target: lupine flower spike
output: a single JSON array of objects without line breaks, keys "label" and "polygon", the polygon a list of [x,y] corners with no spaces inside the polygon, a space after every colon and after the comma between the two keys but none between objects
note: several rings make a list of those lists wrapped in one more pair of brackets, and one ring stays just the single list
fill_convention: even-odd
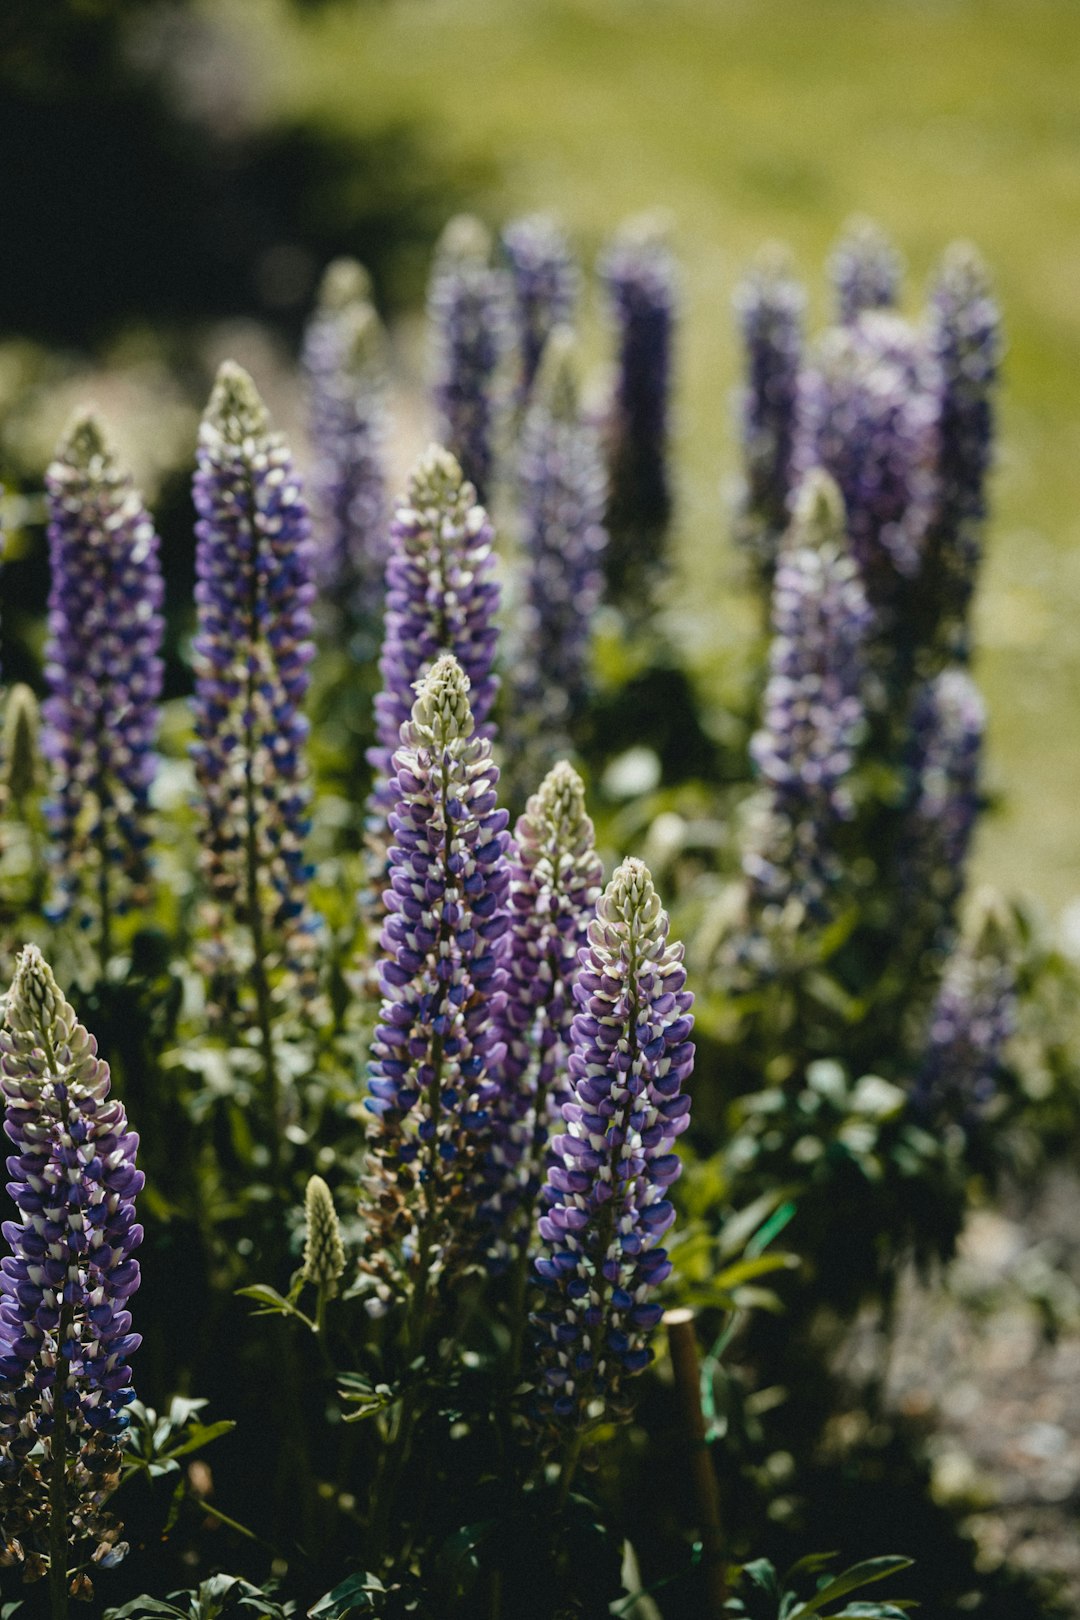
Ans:
[{"label": "lupine flower spike", "polygon": [[770,586],[781,538],[790,518],[791,469],[798,381],[804,342],[805,290],[794,276],[786,250],[775,247],[764,253],[737,289],[735,301],[746,361],[746,383],[740,397],[740,428],[745,482],[737,518],[737,534],[764,585]]},{"label": "lupine flower spike", "polygon": [[155,766],[154,747],[162,673],[160,656],[163,593],[158,538],[141,498],[105,440],[98,418],[84,411],[73,420],[46,475],[49,515],[50,585],[42,747],[51,769],[47,814],[51,827],[58,917],[75,911],[81,924],[96,928],[102,965],[111,953],[113,917],[146,900],[149,877],[148,797]]},{"label": "lupine flower spike", "polygon": [[340,1280],[346,1268],[346,1260],[341,1234],[341,1229],[330,1188],[320,1175],[312,1175],[308,1180],[305,1197],[305,1244],[302,1268],[302,1279],[317,1289],[315,1331],[324,1332],[326,1302],[337,1294]]},{"label": "lupine flower spike", "polygon": [[305,959],[310,938],[304,846],[308,823],[309,792],[305,748],[308,726],[301,710],[309,682],[313,555],[307,513],[288,447],[274,430],[251,379],[237,365],[223,365],[201,425],[194,493],[197,514],[195,685],[195,767],[198,784],[203,873],[215,907],[210,923],[222,944],[234,922],[250,930],[257,976],[271,952],[283,952],[288,965],[297,966]]},{"label": "lupine flower spike", "polygon": [[490,498],[502,409],[500,372],[512,341],[511,293],[506,272],[491,266],[492,240],[486,228],[472,216],[459,216],[449,222],[438,244],[428,298],[428,308],[434,343],[433,396],[436,423],[435,436],[456,458],[483,502]]},{"label": "lupine flower spike", "polygon": [[744,860],[752,919],[764,927],[766,937],[783,925],[793,934],[806,916],[823,922],[830,912],[830,892],[840,876],[835,853],[835,829],[852,811],[848,782],[864,727],[865,640],[872,621],[859,575],[845,543],[843,505],[834,482],[821,472],[807,479],[799,492],[792,530],[780,555],[773,586],[773,631],[762,728],[753,737],[750,750],[767,792],[758,826]]},{"label": "lupine flower spike", "polygon": [[923,1114],[945,1107],[962,1120],[973,1118],[990,1103],[998,1086],[1004,1051],[1018,1024],[1015,924],[998,896],[983,890],[976,899],[972,921],[963,939],[948,960],[930,1020],[926,1053],[912,1099]]},{"label": "lupine flower spike", "polygon": [[37,700],[32,690],[24,684],[16,683],[10,690],[4,712],[3,731],[3,781],[5,798],[19,816],[25,816],[29,801],[37,788],[40,768],[39,753],[40,714]]},{"label": "lupine flower spike", "polygon": [[8,1163],[16,1217],[2,1225],[10,1253],[2,1262],[0,1317],[0,1522],[5,1544],[21,1547],[28,1575],[43,1572],[48,1557],[54,1614],[65,1613],[71,1558],[77,1569],[91,1553],[99,1564],[116,1563],[126,1550],[103,1507],[118,1482],[131,1386],[130,1357],[141,1341],[131,1330],[130,1300],[140,1282],[135,1254],[144,1234],[135,1220],[135,1197],[144,1181],[134,1162],[139,1138],[129,1130],[123,1105],[110,1094],[109,1068],[96,1055],[96,1042],[77,1019],[36,946],[27,946],[19,958],[0,1035],[0,1085],[5,1111],[4,1128],[15,1149]]},{"label": "lupine flower spike", "polygon": [[382,329],[363,288],[368,280],[359,265],[345,259],[331,264],[324,278],[319,303],[305,334],[303,361],[309,384],[310,434],[314,457],[311,478],[318,583],[327,602],[339,605],[370,634],[380,615],[388,540],[384,456],[386,393]]},{"label": "lupine flower spike", "polygon": [[511,270],[521,368],[520,397],[523,404],[529,397],[546,342],[555,328],[572,323],[579,294],[581,277],[564,232],[554,220],[542,215],[532,215],[510,223],[502,233],[502,245]]},{"label": "lupine flower spike", "polygon": [[509,931],[505,945],[506,1001],[496,1024],[506,1049],[493,1116],[492,1148],[486,1175],[490,1189],[486,1214],[492,1227],[495,1259],[526,1252],[532,1208],[542,1177],[549,1132],[561,1119],[561,1105],[569,1096],[566,1068],[578,962],[602,887],[602,865],[595,849],[593,825],[585,810],[585,784],[565,760],[552,768],[516,823],[509,867]]},{"label": "lupine flower spike", "polygon": [[603,588],[602,561],[607,539],[604,523],[606,481],[599,439],[579,407],[573,337],[566,328],[559,328],[549,340],[523,430],[519,470],[523,520],[522,539],[524,570],[521,636],[514,671],[513,723],[520,746],[515,778],[533,783],[569,747],[588,696],[588,664],[592,622]]},{"label": "lupine flower spike", "polygon": [[376,1278],[375,1309],[411,1288],[410,1322],[418,1333],[431,1284],[474,1239],[481,1188],[480,1169],[503,1050],[495,1030],[504,992],[499,940],[505,930],[507,814],[496,807],[497,774],[489,741],[477,732],[469,702],[469,679],[454,657],[442,656],[421,682],[394,761],[398,803],[389,823],[392,836],[380,972],[383,1000],[373,1043],[368,1107],[375,1116],[370,1137],[371,1199],[365,1211],[370,1231],[364,1266]]},{"label": "lupine flower spike", "polygon": [[903,272],[903,259],[884,231],[872,220],[857,217],[849,222],[829,261],[829,270],[836,303],[836,319],[842,325],[851,325],[866,311],[894,308],[898,300]]},{"label": "lupine flower spike", "polygon": [[662,1312],[655,1293],[672,1268],[660,1243],[675,1217],[667,1191],[681,1171],[673,1145],[689,1122],[690,1098],[682,1091],[693,1065],[691,995],[685,988],[682,945],[670,942],[668,920],[644,863],[630,858],[618,868],[599,902],[582,957],[576,993],[580,1009],[572,1024],[569,1069],[571,1096],[563,1105],[564,1132],[555,1137],[538,1227],[543,1249],[535,1268],[549,1298],[536,1320],[543,1404],[555,1421],[583,1431],[607,1415],[620,1415],[626,1404],[625,1380],[650,1362],[649,1337]]},{"label": "lupine flower spike", "polygon": [[665,235],[655,220],[647,217],[625,225],[603,255],[599,268],[609,298],[617,334],[617,373],[608,426],[610,485],[608,517],[610,536],[607,571],[610,592],[615,600],[631,603],[663,567],[663,544],[672,509],[669,457],[672,354],[677,297],[676,264]]}]

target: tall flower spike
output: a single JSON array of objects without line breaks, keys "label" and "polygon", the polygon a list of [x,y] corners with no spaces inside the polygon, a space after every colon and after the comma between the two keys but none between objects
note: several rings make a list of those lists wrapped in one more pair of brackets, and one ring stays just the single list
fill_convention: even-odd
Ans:
[{"label": "tall flower spike", "polygon": [[592,620],[602,592],[602,560],[607,538],[603,523],[606,485],[599,439],[579,407],[573,336],[562,327],[549,340],[523,430],[519,474],[523,521],[522,538],[525,572],[518,655],[515,663],[512,723],[521,745],[516,779],[533,783],[569,745],[588,696],[588,663]]},{"label": "tall flower spike", "polygon": [[369,1142],[372,1195],[366,1213],[371,1234],[364,1265],[377,1279],[377,1300],[384,1304],[409,1283],[422,1300],[435,1273],[449,1265],[466,1232],[473,1232],[481,1190],[479,1171],[489,1129],[489,1113],[503,1052],[494,1027],[502,1002],[503,976],[498,941],[505,931],[507,814],[496,807],[497,772],[489,743],[474,727],[467,675],[452,656],[442,656],[421,682],[395,758],[397,807],[391,818],[390,882],[386,892],[380,968],[383,1002],[372,1046],[368,1106],[374,1117]]},{"label": "tall flower spike", "polygon": [[929,1024],[926,1050],[913,1095],[914,1106],[924,1114],[944,1107],[963,1117],[975,1114],[992,1100],[999,1078],[1004,1051],[1018,1024],[1015,963],[1016,941],[1013,922],[999,897],[984,892],[977,900],[972,926],[947,962]]},{"label": "tall flower spike", "polygon": [[871,603],[891,628],[900,601],[920,570],[937,496],[939,394],[936,368],[911,327],[896,316],[868,313],[851,328],[836,328],[826,334],[800,378],[793,466],[797,482],[816,466],[835,478],[845,502],[848,533]]},{"label": "tall flower spike", "polygon": [[139,1285],[139,1266],[133,1255],[144,1235],[135,1220],[135,1197],[144,1181],[134,1162],[139,1138],[129,1130],[123,1105],[110,1094],[109,1066],[96,1057],[96,1041],[78,1021],[37,948],[28,945],[19,957],[0,1035],[0,1091],[5,1109],[4,1128],[15,1149],[7,1163],[17,1216],[1,1228],[9,1248],[0,1279],[0,1511],[6,1543],[16,1539],[27,1553],[61,1560],[53,1574],[64,1591],[70,1546],[78,1562],[99,1542],[98,1562],[115,1562],[125,1549],[113,1546],[119,1528],[103,1517],[102,1506],[118,1483],[127,1404],[133,1399],[129,1361],[141,1338],[131,1332],[129,1301]]},{"label": "tall flower spike", "polygon": [[855,218],[848,223],[830,258],[829,271],[836,303],[836,318],[841,325],[851,325],[866,311],[894,308],[898,300],[903,272],[903,259],[885,232],[874,221],[864,218]]},{"label": "tall flower spike", "polygon": [[544,1248],[535,1268],[549,1298],[536,1319],[539,1357],[548,1407],[556,1419],[581,1428],[623,1408],[623,1381],[651,1360],[648,1339],[662,1312],[652,1295],[672,1269],[660,1241],[676,1217],[666,1192],[681,1171],[673,1144],[689,1122],[690,1100],[681,1090],[693,1067],[691,995],[685,988],[682,945],[670,942],[668,920],[644,863],[630,858],[617,869],[598,905],[581,961],[576,994],[580,1009],[572,1024],[569,1066],[571,1098],[563,1104],[564,1133],[555,1137],[538,1230]]},{"label": "tall flower spike", "polygon": [[664,540],[672,509],[669,458],[672,352],[677,299],[676,263],[665,236],[652,218],[627,222],[600,259],[600,274],[607,290],[617,332],[617,374],[608,427],[610,483],[608,520],[611,537],[606,572],[614,599],[632,601],[662,567]]},{"label": "tall flower spike", "polygon": [[1002,354],[1001,316],[983,263],[975,250],[959,242],[948,250],[931,291],[929,318],[929,350],[937,361],[940,391],[939,503],[928,546],[927,591],[934,599],[928,605],[962,655],[967,651],[966,621],[981,552],[981,532],[986,513],[986,482],[993,451],[993,396]]},{"label": "tall flower spike", "polygon": [[487,1209],[498,1255],[519,1252],[526,1243],[532,1208],[541,1181],[549,1130],[561,1120],[561,1105],[569,1096],[566,1068],[578,962],[602,887],[602,866],[594,844],[594,827],[586,812],[584,783],[565,760],[552,768],[516,823],[509,870],[509,931],[505,948],[506,1001],[496,1026],[506,1049],[493,1116],[492,1148],[487,1173],[490,1191]]},{"label": "tall flower spike", "polygon": [[323,1178],[313,1174],[308,1180],[305,1196],[305,1245],[303,1261],[303,1278],[320,1288],[329,1296],[333,1295],[346,1264],[340,1226],[330,1189]]},{"label": "tall flower spike", "polygon": [[782,535],[790,518],[789,502],[798,377],[804,345],[805,290],[793,275],[787,250],[775,247],[764,253],[736,290],[735,302],[746,363],[746,381],[740,396],[740,424],[745,482],[737,520],[737,536],[749,553],[763,582],[770,585]]},{"label": "tall flower spike", "polygon": [[521,365],[520,393],[523,403],[530,394],[546,342],[555,328],[572,322],[580,290],[581,277],[564,232],[554,220],[543,215],[531,215],[510,223],[502,233],[502,243],[511,271]]},{"label": "tall flower spike", "polygon": [[956,906],[963,889],[967,856],[979,807],[979,768],[985,725],[985,708],[976,684],[962,668],[948,668],[917,690],[913,704],[908,764],[911,794],[899,842],[899,872],[901,887],[913,912],[926,921],[928,940],[948,938],[955,920]]},{"label": "tall flower spike", "polygon": [[382,328],[366,294],[354,291],[368,280],[360,265],[337,260],[326,271],[317,308],[304,335],[303,364],[309,387],[310,434],[314,457],[311,478],[312,505],[317,543],[316,580],[327,601],[339,604],[370,631],[380,618],[388,542],[388,519],[384,459],[386,394]]},{"label": "tall flower spike", "polygon": [[492,241],[487,229],[472,216],[458,216],[446,226],[437,248],[428,299],[428,310],[434,344],[433,391],[437,439],[453,453],[482,501],[490,497],[502,405],[499,394],[501,369],[512,340],[511,294],[506,272],[491,266]]},{"label": "tall flower spike", "polygon": [[847,784],[864,727],[865,640],[872,620],[857,570],[845,544],[843,505],[834,482],[823,473],[811,474],[799,491],[792,530],[780,555],[773,586],[773,631],[762,727],[751,741],[751,753],[768,793],[754,841],[744,858],[753,912],[768,922],[828,916],[827,896],[838,877],[834,846],[836,826],[852,812]]},{"label": "tall flower spike", "polygon": [[50,765],[49,815],[59,916],[77,906],[81,921],[97,927],[102,961],[110,955],[112,916],[144,900],[149,876],[149,791],[155,767],[154,747],[162,676],[163,593],[158,538],[141,498],[108,445],[96,415],[84,411],[73,420],[46,475],[51,578],[45,669],[47,696],[43,708],[43,751]]},{"label": "tall flower spike", "polygon": [[309,682],[313,554],[306,508],[285,440],[270,428],[268,415],[249,376],[228,362],[221,369],[200,428],[194,496],[197,513],[194,761],[202,822],[201,853],[204,875],[219,912],[215,919],[222,938],[232,922],[249,927],[258,962],[272,945],[281,946],[294,961],[307,933],[305,841],[309,800],[305,747],[308,727],[301,710]]}]

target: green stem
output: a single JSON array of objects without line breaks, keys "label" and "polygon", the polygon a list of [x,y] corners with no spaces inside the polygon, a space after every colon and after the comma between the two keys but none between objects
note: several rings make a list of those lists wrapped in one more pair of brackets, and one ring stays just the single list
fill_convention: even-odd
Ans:
[{"label": "green stem", "polygon": [[97,884],[100,928],[99,939],[99,951],[100,979],[104,981],[112,951],[112,935],[107,843],[103,836],[99,850],[98,880]]},{"label": "green stem", "polygon": [[584,1446],[586,1432],[583,1428],[574,1431],[564,1459],[559,1479],[555,1505],[555,1515],[561,1514],[567,1503],[576,1470]]},{"label": "green stem", "polygon": [[53,1394],[53,1427],[50,1443],[51,1462],[49,1488],[49,1588],[52,1620],[67,1620],[69,1612],[69,1591],[67,1569],[68,1539],[68,1520],[66,1482],[67,1454],[67,1410],[64,1400],[68,1375],[68,1362],[62,1351],[70,1324],[70,1308],[65,1306],[61,1310],[57,1333],[57,1348]]}]

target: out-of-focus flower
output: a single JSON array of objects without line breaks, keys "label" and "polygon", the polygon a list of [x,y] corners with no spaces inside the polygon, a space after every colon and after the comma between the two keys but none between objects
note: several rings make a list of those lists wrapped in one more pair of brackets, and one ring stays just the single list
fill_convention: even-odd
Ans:
[{"label": "out-of-focus flower", "polygon": [[923,1113],[943,1107],[968,1116],[990,1102],[997,1088],[1004,1049],[1017,1028],[1016,953],[1015,928],[999,897],[985,894],[977,898],[972,925],[947,962],[929,1023],[926,1050],[912,1100]]},{"label": "out-of-focus flower", "polygon": [[554,219],[544,215],[530,215],[512,222],[502,232],[502,243],[511,271],[521,365],[521,399],[528,399],[546,342],[555,328],[572,322],[580,290],[581,276],[564,232]]},{"label": "out-of-focus flower", "polygon": [[885,232],[874,221],[864,218],[855,218],[848,223],[830,258],[829,270],[836,302],[836,318],[841,325],[851,325],[866,311],[893,308],[898,300],[903,270],[903,259]]},{"label": "out-of-focus flower", "polygon": [[963,669],[950,667],[918,688],[913,702],[908,760],[910,799],[899,842],[899,869],[901,885],[911,907],[933,910],[931,933],[947,934],[954,922],[956,905],[963,889],[968,851],[979,807],[979,766],[986,719],[983,701],[975,683]]}]

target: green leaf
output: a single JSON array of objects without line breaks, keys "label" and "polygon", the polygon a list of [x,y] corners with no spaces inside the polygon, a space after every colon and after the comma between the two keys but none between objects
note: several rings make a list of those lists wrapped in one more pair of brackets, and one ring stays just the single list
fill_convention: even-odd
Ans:
[{"label": "green leaf", "polygon": [[822,1587],[811,1599],[800,1604],[793,1612],[794,1616],[821,1613],[825,1608],[859,1587],[879,1581],[912,1566],[913,1560],[906,1557],[890,1555],[866,1560],[852,1566]]},{"label": "green leaf", "polygon": [[719,1273],[713,1280],[716,1289],[729,1292],[750,1281],[777,1271],[800,1266],[800,1261],[797,1255],[784,1253],[748,1258],[736,1262]]},{"label": "green leaf", "polygon": [[378,1578],[368,1573],[360,1573],[350,1577],[322,1597],[307,1611],[309,1620],[349,1620],[352,1615],[369,1614],[375,1611],[374,1598],[385,1593],[385,1588]]},{"label": "green leaf", "polygon": [[250,1298],[259,1303],[263,1308],[252,1313],[256,1316],[276,1315],[291,1316],[301,1321],[311,1329],[315,1326],[306,1315],[296,1307],[294,1303],[269,1285],[255,1284],[236,1290],[238,1295]]},{"label": "green leaf", "polygon": [[211,1424],[205,1425],[201,1424],[190,1430],[178,1445],[169,1448],[164,1457],[171,1460],[208,1446],[212,1442],[235,1429],[237,1423],[233,1420],[219,1420]]},{"label": "green leaf", "polygon": [[181,1610],[168,1603],[143,1595],[118,1608],[111,1608],[105,1612],[104,1620],[187,1620],[191,1610]]}]

